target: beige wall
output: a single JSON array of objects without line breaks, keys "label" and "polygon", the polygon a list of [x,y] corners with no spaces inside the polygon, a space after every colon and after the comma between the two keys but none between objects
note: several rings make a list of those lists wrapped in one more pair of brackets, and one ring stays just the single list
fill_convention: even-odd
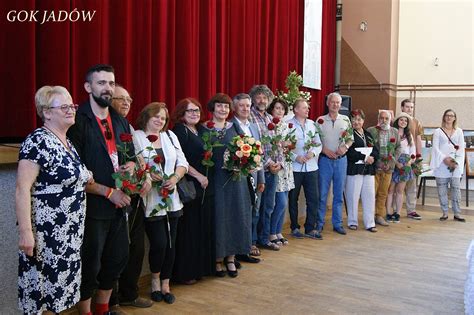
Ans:
[{"label": "beige wall", "polygon": [[[399,16],[400,20],[399,24],[398,67],[398,84],[474,84],[474,53],[473,40],[474,24],[473,16],[474,5],[472,0],[400,0]],[[434,65],[435,58],[439,58],[439,66]]]}]

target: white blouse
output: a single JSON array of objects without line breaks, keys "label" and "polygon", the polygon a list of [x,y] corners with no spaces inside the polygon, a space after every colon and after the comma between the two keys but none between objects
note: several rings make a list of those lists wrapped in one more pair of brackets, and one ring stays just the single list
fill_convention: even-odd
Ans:
[{"label": "white blouse", "polygon": [[[175,165],[184,167],[188,170],[189,165],[185,157],[178,139],[172,131],[168,131],[173,141],[171,141],[166,132],[160,132],[160,137],[164,158],[165,156],[165,165],[163,170],[166,175],[172,175],[175,171]],[[151,166],[157,165],[153,160],[157,154],[155,150],[147,150],[146,147],[152,147],[152,143],[147,138],[146,134],[141,130],[136,130],[133,135],[135,150],[137,153],[141,151],[141,153],[146,163],[147,163]],[[146,206],[145,216],[149,217],[154,208],[159,209],[159,204],[164,204],[156,188],[152,188],[148,194],[143,198]],[[175,188],[173,193],[169,195],[172,201],[172,207],[168,211],[173,212],[178,211],[184,207]],[[162,216],[166,215],[166,209],[160,209],[156,216]]]},{"label": "white blouse", "polygon": [[[464,171],[465,146],[464,137],[462,129],[457,128],[451,138],[453,143],[459,146],[458,150],[455,150],[454,145],[449,140],[446,134],[438,127],[434,132],[433,136],[431,158],[430,166],[435,177],[444,178],[457,177],[461,177]],[[446,164],[442,161],[449,156],[453,158],[458,162],[458,166],[451,174]]]}]

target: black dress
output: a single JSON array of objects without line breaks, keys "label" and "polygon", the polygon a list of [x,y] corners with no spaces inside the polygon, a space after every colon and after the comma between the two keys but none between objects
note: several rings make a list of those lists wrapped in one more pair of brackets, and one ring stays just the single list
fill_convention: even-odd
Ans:
[{"label": "black dress", "polygon": [[[188,180],[192,180],[196,188],[197,195],[195,200],[184,204],[183,213],[179,220],[176,243],[176,254],[173,273],[173,280],[182,282],[194,279],[198,279],[204,276],[214,275],[215,267],[215,243],[214,220],[214,207],[213,170],[209,169],[208,175],[209,183],[203,198],[203,190],[199,182],[192,176],[186,175]],[[203,142],[200,135],[207,130],[200,125],[197,125],[199,136],[190,131],[185,125],[179,123],[174,126],[173,131],[179,139],[182,148],[188,162],[191,166],[204,175],[206,174],[206,169],[201,163],[203,156]]]}]

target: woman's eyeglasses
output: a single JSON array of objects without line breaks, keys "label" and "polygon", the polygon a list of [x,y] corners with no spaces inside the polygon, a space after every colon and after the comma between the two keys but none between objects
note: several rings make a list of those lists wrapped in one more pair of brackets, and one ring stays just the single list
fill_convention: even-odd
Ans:
[{"label": "woman's eyeglasses", "polygon": [[61,104],[63,105],[55,106],[49,106],[50,109],[55,108],[59,108],[65,113],[67,113],[70,109],[76,112],[79,106],[76,104]]},{"label": "woman's eyeglasses", "polygon": [[105,129],[104,135],[107,140],[111,140],[112,138],[112,133],[107,120],[108,119],[105,119],[101,120],[101,122],[102,125]]},{"label": "woman's eyeglasses", "polygon": [[200,113],[200,109],[198,108],[196,109],[186,109],[185,112],[187,113],[191,113],[189,114],[193,113],[198,114]]}]

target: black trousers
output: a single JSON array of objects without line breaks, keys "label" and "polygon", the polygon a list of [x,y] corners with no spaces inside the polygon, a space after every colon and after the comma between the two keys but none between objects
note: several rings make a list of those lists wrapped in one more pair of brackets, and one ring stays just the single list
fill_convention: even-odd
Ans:
[{"label": "black trousers", "polygon": [[[150,269],[152,273],[160,273],[160,280],[169,279],[171,278],[175,257],[175,246],[179,217],[169,217],[170,233],[168,233],[167,219],[165,218],[159,220],[149,221],[145,222],[146,233],[150,243],[149,259]],[[169,236],[171,236],[171,247],[170,244],[170,240]]]},{"label": "black trousers", "polygon": [[113,291],[110,300],[109,305],[115,305],[121,302],[127,302],[135,300],[138,296],[138,281],[141,274],[145,249],[144,243],[145,239],[144,208],[143,202],[140,197],[140,196],[136,195],[132,197],[131,205],[132,209],[128,217],[128,222],[130,242],[129,247],[129,258],[127,264],[121,274],[119,280],[115,282]]},{"label": "black trousers", "polygon": [[115,281],[116,281],[127,263],[129,250],[127,224],[125,216],[119,208],[116,215],[113,219],[106,220],[94,219],[86,216],[83,245],[81,251],[82,267],[81,300],[86,300],[91,298],[95,289],[108,290],[112,289]]}]

